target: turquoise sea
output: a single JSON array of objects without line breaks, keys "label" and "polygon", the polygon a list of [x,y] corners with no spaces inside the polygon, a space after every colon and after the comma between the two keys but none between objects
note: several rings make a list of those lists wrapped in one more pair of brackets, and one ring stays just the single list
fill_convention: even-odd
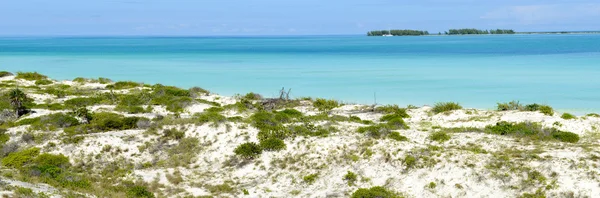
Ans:
[{"label": "turquoise sea", "polygon": [[495,108],[496,103],[518,100],[524,103],[540,103],[550,105],[560,110],[578,113],[600,112],[600,34],[571,34],[567,35],[506,35],[460,36],[383,37],[349,36],[253,37],[60,37],[20,37],[0,38],[0,70],[15,71],[37,71],[56,79],[72,79],[76,77],[106,77],[116,80],[131,80],[149,83],[159,83],[186,87],[199,86],[220,94],[231,95],[238,93],[257,92],[267,97],[276,96],[282,87],[291,88],[294,97],[308,96],[338,99],[345,102],[373,104],[375,92],[379,104],[424,105],[442,101],[456,101],[467,107],[489,109]]}]

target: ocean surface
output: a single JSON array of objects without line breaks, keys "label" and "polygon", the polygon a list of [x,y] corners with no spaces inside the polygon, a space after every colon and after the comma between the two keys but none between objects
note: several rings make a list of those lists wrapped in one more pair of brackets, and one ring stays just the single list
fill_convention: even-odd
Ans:
[{"label": "ocean surface", "polygon": [[282,87],[291,88],[291,96],[298,97],[306,96],[336,99],[350,103],[373,104],[375,95],[378,104],[429,105],[443,101],[456,101],[469,108],[494,109],[497,102],[518,100],[522,103],[538,103],[551,105],[556,109],[577,113],[600,112],[600,34],[570,34],[566,35],[507,35],[461,36],[383,37],[349,36],[253,37],[82,37],[66,38],[20,37],[0,38],[0,70],[15,71],[37,71],[56,79],[72,79],[76,77],[106,77],[115,80],[130,80],[152,84],[157,83],[186,87],[199,86],[219,94],[230,95],[238,93],[256,92],[268,97],[276,96]]}]

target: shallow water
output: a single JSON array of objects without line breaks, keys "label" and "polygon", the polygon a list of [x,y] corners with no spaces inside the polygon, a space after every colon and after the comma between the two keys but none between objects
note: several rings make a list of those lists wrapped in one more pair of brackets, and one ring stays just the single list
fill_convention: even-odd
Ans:
[{"label": "shallow water", "polygon": [[506,35],[395,37],[336,36],[272,37],[208,37],[192,38],[162,37],[31,38],[0,38],[0,70],[17,71],[37,71],[58,79],[72,79],[76,77],[106,77],[116,80],[131,80],[149,83],[159,83],[184,87],[199,86],[220,94],[231,95],[237,93],[257,92],[267,96],[276,96],[281,87],[292,88],[292,95],[296,97],[305,96],[332,98],[352,103],[374,103],[374,92],[380,104],[393,103],[404,105],[424,105],[442,101],[456,101],[467,107],[490,109],[495,107],[496,103],[518,100],[524,103],[539,103],[551,105],[557,109],[578,113],[600,112],[600,35]]}]

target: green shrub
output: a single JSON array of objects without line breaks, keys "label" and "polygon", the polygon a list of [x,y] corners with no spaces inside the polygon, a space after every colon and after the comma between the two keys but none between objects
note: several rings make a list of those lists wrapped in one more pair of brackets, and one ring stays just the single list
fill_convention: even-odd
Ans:
[{"label": "green shrub", "polygon": [[40,74],[36,72],[17,72],[17,76],[14,78],[21,79],[22,79],[30,81],[43,80],[47,79],[47,76]]},{"label": "green shrub", "polygon": [[522,110],[524,107],[518,102],[520,101],[512,101],[508,103],[498,103],[497,108],[498,111],[503,111],[518,110]]},{"label": "green shrub", "polygon": [[286,145],[283,140],[276,138],[268,138],[270,139],[265,139],[267,140],[260,141],[260,145],[263,150],[270,151],[277,151],[282,150],[286,148]]},{"label": "green shrub", "polygon": [[130,81],[120,81],[110,85],[106,86],[107,89],[113,89],[117,90],[124,89],[129,89],[141,86],[141,84],[139,83],[134,82]]},{"label": "green shrub", "polygon": [[569,142],[573,143],[579,141],[579,135],[569,132],[565,132],[559,131],[553,128],[542,128],[541,124],[525,122],[521,123],[513,123],[502,121],[494,125],[487,126],[485,130],[488,133],[500,135],[507,135],[519,137],[527,137],[532,139],[541,140],[546,140],[553,139],[558,140],[564,142]]},{"label": "green shrub", "polygon": [[102,112],[92,114],[92,119],[90,125],[97,131],[123,130],[133,129],[137,127],[137,122],[141,120],[147,120],[146,118],[134,117],[125,117],[121,115],[113,113]]},{"label": "green shrub", "polygon": [[544,114],[548,116],[550,116],[554,115],[554,111],[552,107],[545,105],[543,105],[539,107],[539,111]]},{"label": "green shrub", "polygon": [[33,123],[31,123],[31,125],[34,129],[43,130],[53,130],[56,128],[63,128],[80,125],[79,121],[75,118],[65,114],[61,113],[54,113],[56,114],[52,114],[40,117],[38,119],[34,119]]},{"label": "green shrub", "polygon": [[32,189],[18,186],[16,186],[14,190],[15,197],[21,198],[22,197],[38,197],[34,191]]},{"label": "green shrub", "polygon": [[407,168],[411,168],[415,167],[417,163],[417,159],[414,156],[408,155],[403,159],[403,162]]},{"label": "green shrub", "polygon": [[388,190],[383,187],[377,186],[373,187],[369,188],[371,189],[361,188],[360,188],[354,192],[351,196],[351,198],[399,198],[400,196],[396,193],[392,191]]},{"label": "green shrub", "polygon": [[343,179],[347,181],[349,186],[355,185],[354,184],[357,180],[358,176],[354,173],[350,171],[348,171],[346,175],[345,174]]},{"label": "green shrub", "polygon": [[11,153],[6,157],[2,159],[2,165],[7,167],[20,169],[24,167],[24,165],[25,165],[32,162],[36,156],[38,156],[40,152],[40,149],[36,147],[33,147],[28,149],[16,152]]},{"label": "green shrub", "polygon": [[331,110],[335,108],[340,106],[340,105],[337,101],[333,100],[329,100],[321,98],[319,98],[314,101],[312,105],[320,111],[326,111]]},{"label": "green shrub", "polygon": [[260,100],[264,98],[259,94],[251,92],[249,93],[246,94],[246,96],[245,94],[243,98],[249,100]]},{"label": "green shrub", "polygon": [[234,151],[235,154],[241,157],[248,159],[253,159],[257,157],[262,153],[262,148],[257,144],[252,142],[248,142],[238,146]]},{"label": "green shrub", "polygon": [[0,71],[0,78],[9,76],[13,76],[14,75],[10,72],[4,71]]},{"label": "green shrub", "polygon": [[557,132],[553,132],[552,135],[553,138],[563,142],[576,143],[580,140],[580,139],[579,135],[576,134],[571,132],[555,131]]},{"label": "green shrub", "polygon": [[447,141],[451,139],[451,136],[447,134],[448,133],[441,131],[437,131],[439,132],[434,132],[429,135],[429,139],[433,141],[436,141],[441,143]]},{"label": "green shrub", "polygon": [[536,103],[534,103],[532,104],[526,105],[524,109],[526,111],[538,111],[540,110],[540,106],[542,106]]},{"label": "green shrub", "polygon": [[53,83],[53,81],[45,79],[41,79],[43,80],[37,80],[35,81],[35,85],[48,85]]},{"label": "green shrub", "polygon": [[179,140],[185,137],[185,132],[177,130],[178,129],[165,129],[163,132],[163,138]]},{"label": "green shrub", "polygon": [[193,87],[189,89],[190,93],[201,94],[205,95],[211,93],[207,90],[199,87]]},{"label": "green shrub", "polygon": [[408,118],[410,117],[407,113],[405,108],[401,108],[397,105],[384,105],[386,106],[382,106],[375,108],[375,112],[381,113],[388,114],[396,115],[402,118]]},{"label": "green shrub", "polygon": [[142,186],[136,186],[138,185],[131,187],[127,190],[126,196],[127,194],[127,198],[154,198],[155,196],[154,194],[146,189],[146,187]]},{"label": "green shrub", "polygon": [[307,175],[303,177],[303,181],[308,184],[313,184],[316,180],[318,178],[318,174],[314,173],[316,174],[313,174]]},{"label": "green shrub", "polygon": [[79,98],[74,98],[67,100],[64,102],[65,106],[72,108],[84,107],[98,105],[102,103],[103,99],[99,97],[81,97]]},{"label": "green shrub", "polygon": [[461,107],[458,103],[452,102],[439,102],[441,103],[436,103],[433,108],[432,111],[437,114],[440,113],[445,112],[462,109],[462,105]]},{"label": "green shrub", "polygon": [[377,125],[361,127],[360,126],[357,130],[358,133],[366,133],[368,136],[376,138],[384,137],[388,135],[391,131],[392,129],[389,125],[385,124],[377,124]]},{"label": "green shrub", "polygon": [[600,114],[594,113],[590,113],[585,116],[592,117],[600,117]]},{"label": "green shrub", "polygon": [[226,117],[222,115],[218,112],[214,111],[205,111],[207,112],[200,113],[195,115],[200,124],[203,124],[211,122],[217,125],[218,125],[227,121],[227,117]]},{"label": "green shrub", "polygon": [[288,117],[295,118],[299,118],[303,117],[303,113],[295,109],[286,109],[279,112],[280,113],[284,115],[287,115]]},{"label": "green shrub", "polygon": [[563,119],[567,119],[565,120],[572,119],[576,119],[577,117],[571,114],[567,113],[563,113],[561,117]]},{"label": "green shrub", "polygon": [[153,86],[154,90],[154,95],[161,96],[165,95],[179,97],[190,97],[192,96],[190,91],[172,86],[165,86],[158,84]]},{"label": "green shrub", "polygon": [[392,132],[389,134],[389,138],[397,141],[408,141],[408,138],[404,136],[400,135],[400,133],[398,132]]}]

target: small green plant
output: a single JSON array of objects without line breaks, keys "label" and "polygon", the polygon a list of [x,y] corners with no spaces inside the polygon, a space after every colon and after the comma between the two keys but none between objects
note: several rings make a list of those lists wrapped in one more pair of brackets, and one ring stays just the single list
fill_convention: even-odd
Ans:
[{"label": "small green plant", "polygon": [[366,188],[360,188],[355,191],[351,196],[351,198],[398,198],[402,197],[400,196],[396,193],[385,188],[380,186],[376,186],[368,189]]},{"label": "small green plant", "polygon": [[318,178],[318,174],[314,173],[316,174],[313,174],[307,175],[303,177],[303,181],[308,184],[313,184],[316,180]]},{"label": "small green plant", "polygon": [[570,132],[556,131],[552,133],[552,136],[553,138],[563,142],[576,143],[580,140],[579,134],[578,136],[577,134]]},{"label": "small green plant", "polygon": [[539,107],[539,111],[544,114],[548,116],[550,116],[554,115],[554,111],[552,107],[546,105],[542,105]]},{"label": "small green plant", "polygon": [[462,106],[457,103],[453,102],[439,102],[441,103],[436,103],[433,108],[432,111],[437,114],[440,113],[445,112],[462,109]]},{"label": "small green plant", "polygon": [[408,169],[415,167],[417,164],[417,160],[414,156],[410,155],[408,155],[404,158],[403,162]]},{"label": "small green plant", "polygon": [[340,104],[335,100],[329,100],[321,98],[317,98],[313,103],[313,106],[316,108],[320,111],[326,111],[331,110],[335,108],[340,106]]},{"label": "small green plant", "polygon": [[392,132],[389,134],[389,138],[397,141],[408,141],[408,138],[405,136],[400,135],[400,133],[398,132]]},{"label": "small green plant", "polygon": [[41,79],[43,80],[37,80],[35,81],[35,85],[48,85],[53,83],[53,81],[45,79]]},{"label": "small green plant", "polygon": [[383,113],[386,114],[390,114],[399,117],[404,118],[408,118],[410,117],[407,113],[405,108],[401,108],[397,105],[384,105],[386,106],[382,106],[375,108],[375,112]]},{"label": "small green plant", "polygon": [[257,157],[262,153],[262,148],[257,144],[252,142],[248,142],[240,145],[234,150],[234,153],[239,156],[248,159],[253,159]]},{"label": "small green plant", "polygon": [[48,78],[47,76],[40,74],[36,72],[17,72],[17,76],[14,78],[27,80],[31,81],[44,80]]},{"label": "small green plant", "polygon": [[127,198],[154,198],[155,196],[154,194],[146,189],[146,187],[142,186],[133,186],[128,189],[126,194],[127,196]]},{"label": "small green plant", "polygon": [[435,189],[437,186],[438,185],[434,182],[430,182],[429,185],[428,183],[426,187],[430,189]]},{"label": "small green plant", "polygon": [[350,186],[354,185],[357,180],[358,176],[354,173],[350,171],[348,171],[346,175],[345,174],[343,179],[347,181],[349,186]]},{"label": "small green plant", "polygon": [[488,133],[500,135],[506,135],[518,137],[525,137],[530,138],[536,140],[546,140],[553,139],[565,142],[575,143],[579,141],[579,136],[575,133],[560,131],[556,129],[552,128],[543,128],[540,124],[536,123],[525,122],[521,123],[513,123],[502,121],[494,125],[487,126],[485,130]]},{"label": "small green plant", "polygon": [[578,118],[576,116],[569,113],[563,113],[561,117],[563,119],[568,120],[570,119],[574,119]]},{"label": "small green plant", "polygon": [[439,132],[434,132],[429,135],[429,139],[433,141],[436,141],[441,143],[447,141],[451,139],[451,136],[445,132],[443,131],[437,131]]},{"label": "small green plant", "polygon": [[286,146],[283,140],[276,138],[270,138],[262,141],[260,141],[260,145],[263,150],[270,151],[277,151],[282,150],[286,148]]},{"label": "small green plant", "polygon": [[246,94],[246,96],[245,94],[243,98],[249,100],[261,100],[263,97],[259,94],[251,92],[249,93]]}]

